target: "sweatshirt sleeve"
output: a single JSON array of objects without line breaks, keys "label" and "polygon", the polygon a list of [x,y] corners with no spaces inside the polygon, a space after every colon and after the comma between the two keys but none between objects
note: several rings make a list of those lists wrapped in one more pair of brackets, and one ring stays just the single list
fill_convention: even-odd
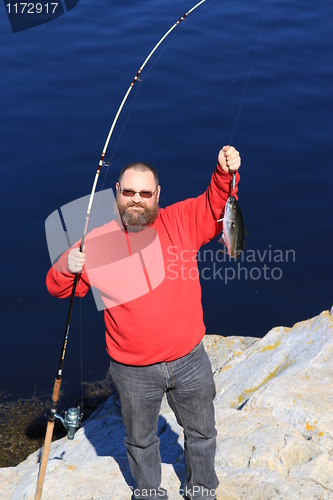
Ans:
[{"label": "sweatshirt sleeve", "polygon": [[[53,265],[47,274],[46,279],[46,283],[47,289],[51,295],[60,298],[65,298],[71,296],[75,275],[69,271],[67,263],[68,254],[71,248],[62,254],[58,261]],[[75,295],[75,296],[82,297],[86,295],[90,287],[89,280],[85,268],[83,268],[83,272],[79,274]]]},{"label": "sweatshirt sleeve", "polygon": [[[218,235],[222,228],[222,223],[217,221],[221,216],[228,198],[232,193],[232,175],[223,171],[218,163],[212,176],[211,181],[206,191],[201,195],[196,198],[191,198],[174,205],[175,214],[169,214],[177,219],[179,232],[189,240],[192,247],[197,250],[202,246]],[[237,193],[240,176],[238,171],[236,171],[235,178],[235,191],[234,195],[238,200]]]}]

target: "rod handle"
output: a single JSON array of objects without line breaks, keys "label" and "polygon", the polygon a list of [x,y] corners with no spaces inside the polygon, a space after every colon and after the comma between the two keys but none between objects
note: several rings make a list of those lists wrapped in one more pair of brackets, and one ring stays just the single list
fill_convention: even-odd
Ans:
[{"label": "rod handle", "polygon": [[41,498],[44,481],[47,465],[50,448],[50,446],[52,439],[54,424],[54,420],[49,420],[47,426],[44,445],[43,450],[40,466],[36,491],[35,500],[40,500]]},{"label": "rod handle", "polygon": [[38,479],[35,496],[35,500],[40,500],[41,498],[47,465],[49,455],[50,447],[52,440],[54,426],[55,420],[55,416],[57,409],[57,405],[59,398],[61,383],[61,378],[56,378],[54,384],[52,396],[52,403],[49,420],[48,420],[44,443],[39,472]]}]

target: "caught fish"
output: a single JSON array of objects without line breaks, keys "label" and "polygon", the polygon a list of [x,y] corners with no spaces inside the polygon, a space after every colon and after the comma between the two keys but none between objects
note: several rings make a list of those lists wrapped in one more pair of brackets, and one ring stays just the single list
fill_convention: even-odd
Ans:
[{"label": "caught fish", "polygon": [[224,209],[224,217],[217,222],[223,221],[222,225],[223,233],[218,241],[226,246],[227,252],[224,250],[220,251],[232,257],[237,259],[246,246],[245,235],[250,236],[244,225],[242,213],[239,204],[234,196],[229,196]]}]

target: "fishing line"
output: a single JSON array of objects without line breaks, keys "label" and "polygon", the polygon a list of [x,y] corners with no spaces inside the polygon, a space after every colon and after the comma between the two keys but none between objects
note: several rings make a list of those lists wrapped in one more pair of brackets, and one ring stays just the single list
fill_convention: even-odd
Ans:
[{"label": "fishing line", "polygon": [[240,114],[243,104],[248,85],[252,71],[255,59],[257,54],[262,33],[264,25],[265,25],[267,14],[270,3],[271,0],[267,0],[266,8],[264,16],[257,41],[255,51],[253,56],[252,59],[249,71],[242,96],[239,107],[234,126],[231,136],[230,143],[231,145],[232,143],[235,132],[239,119]]},{"label": "fishing line", "polygon": [[[136,100],[138,94],[141,87],[142,79],[139,79],[139,84],[132,100],[130,107],[128,111],[122,127],[117,140],[112,154],[108,163],[106,172],[105,176],[105,180],[106,178],[108,172],[119,143],[122,136],[131,112],[134,104]],[[104,181],[102,186],[104,186],[105,181],[104,179]]]},{"label": "fishing line", "polygon": [[178,28],[177,30],[170,39],[169,42],[168,42],[157,56],[155,60],[152,62],[151,66],[147,70],[144,78],[142,78],[142,81],[147,77],[149,73],[153,68],[160,58],[164,53],[169,46],[177,35],[178,35],[180,31],[183,27],[183,22]]}]

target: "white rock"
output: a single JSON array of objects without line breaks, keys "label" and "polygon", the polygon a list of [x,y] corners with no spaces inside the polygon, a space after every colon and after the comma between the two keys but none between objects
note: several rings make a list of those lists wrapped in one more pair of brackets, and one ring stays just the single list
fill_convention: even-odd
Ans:
[{"label": "white rock", "polygon": [[[271,499],[333,500],[333,413],[332,409],[333,391],[333,318],[327,311],[318,316],[297,324],[292,328],[275,327],[262,339],[231,337],[207,336],[204,341],[211,360],[217,388],[216,406],[217,442],[216,468],[220,483],[217,495],[218,500]],[[129,500],[134,484],[129,470],[123,441],[125,432],[114,396],[99,408],[76,434],[74,441],[69,441],[65,438],[52,443],[43,491],[43,500],[61,500],[67,498],[85,500]],[[181,486],[185,478],[183,459],[183,434],[165,400],[162,404],[158,433],[161,440],[162,474],[162,486],[168,489],[170,500],[180,498]],[[1,490],[0,500],[34,500],[40,456],[39,450],[17,467],[0,469]]]},{"label": "white rock", "polygon": [[315,458],[311,461],[304,464],[295,466],[291,468],[290,473],[291,476],[296,477],[303,479],[308,479],[313,481],[328,489],[330,489],[333,493],[333,459],[326,454],[321,454]]}]

